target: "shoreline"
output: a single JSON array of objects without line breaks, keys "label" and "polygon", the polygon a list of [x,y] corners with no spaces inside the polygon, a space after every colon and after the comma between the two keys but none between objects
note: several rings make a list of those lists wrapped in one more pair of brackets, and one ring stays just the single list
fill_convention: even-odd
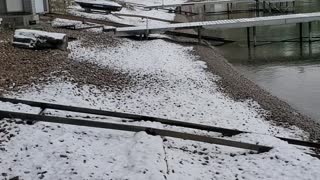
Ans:
[{"label": "shoreline", "polygon": [[210,47],[200,46],[194,46],[196,54],[200,56],[200,59],[206,62],[208,66],[208,70],[222,78],[217,82],[220,87],[220,91],[227,94],[231,97],[236,101],[241,101],[247,99],[251,99],[259,104],[263,110],[266,110],[270,112],[270,115],[263,114],[266,120],[274,122],[277,126],[287,127],[291,125],[296,126],[309,133],[311,140],[320,140],[320,124],[305,115],[302,114],[293,108],[287,103],[274,96],[250,80],[248,79],[237,70],[218,52]]},{"label": "shoreline", "polygon": [[[313,153],[311,148],[298,148],[274,136],[304,140],[308,139],[308,133],[295,127],[284,128],[266,120],[261,114],[265,111],[253,100],[237,101],[224,92],[221,83],[229,79],[232,84],[235,77],[229,74],[237,71],[220,55],[216,49],[194,43],[179,43],[163,40],[140,41],[113,37],[106,33],[94,31],[68,31],[60,29],[52,29],[52,31],[65,32],[78,37],[69,43],[68,51],[59,63],[61,69],[66,71],[66,77],[56,78],[46,84],[30,84],[28,89],[7,94],[8,97],[118,112],[131,113],[206,125],[242,130],[248,132],[228,137],[220,133],[175,126],[169,126],[161,123],[149,121],[147,117],[140,121],[130,121],[125,118],[102,117],[90,114],[59,111],[47,108],[45,112],[40,109],[21,104],[0,103],[2,109],[33,114],[43,112],[47,115],[90,120],[98,122],[108,121],[113,123],[156,128],[204,136],[272,147],[270,151],[262,153],[224,146],[162,136],[155,136],[142,132],[133,133],[111,129],[105,129],[39,122],[29,125],[18,119],[4,119],[0,124],[0,149],[4,155],[0,157],[0,170],[7,179],[14,177],[36,179],[110,179],[156,179],[161,180],[182,179],[186,180],[203,179],[288,179],[315,179],[319,176],[320,160],[305,153]],[[22,75],[24,67],[8,66]],[[41,62],[45,63],[46,67],[51,67],[52,57],[47,62],[37,58]],[[21,64],[21,60],[7,58],[9,62]],[[41,69],[38,64],[33,64],[32,56],[29,61],[33,67]],[[7,47],[12,47],[7,42]],[[223,73],[225,79],[221,79]]]},{"label": "shoreline", "polygon": [[[221,92],[226,94],[236,101],[241,101],[251,99],[259,104],[263,110],[269,111],[270,115],[262,114],[265,119],[274,123],[278,126],[285,127],[292,126],[296,126],[307,132],[310,136],[310,140],[320,141],[320,123],[305,115],[295,109],[290,105],[286,102],[273,95],[269,92],[250,80],[242,74],[231,64],[228,61],[216,48],[208,44],[204,45],[193,45],[196,55],[198,55],[202,61],[206,62],[209,72],[219,76],[221,79],[217,83],[220,88]],[[178,15],[176,15],[174,20],[185,22],[189,20],[185,17]]]}]

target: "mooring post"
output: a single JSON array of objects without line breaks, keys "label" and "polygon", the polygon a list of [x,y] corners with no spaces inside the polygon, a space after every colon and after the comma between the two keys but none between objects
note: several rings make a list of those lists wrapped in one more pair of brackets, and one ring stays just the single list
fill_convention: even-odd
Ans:
[{"label": "mooring post", "polygon": [[179,14],[183,13],[182,12],[181,6],[177,6],[179,7],[176,7],[177,13]]},{"label": "mooring post", "polygon": [[299,34],[300,38],[299,36],[300,40],[300,43],[302,43],[303,39],[303,23],[299,23]]},{"label": "mooring post", "polygon": [[259,4],[259,0],[256,0],[256,16],[259,17],[259,12],[260,8]]},{"label": "mooring post", "polygon": [[148,40],[149,34],[149,18],[146,18],[146,26],[145,39]]},{"label": "mooring post", "polygon": [[227,3],[227,13],[229,13],[230,9],[229,3]]},{"label": "mooring post", "polygon": [[250,27],[247,27],[247,43],[249,50],[250,48]]},{"label": "mooring post", "polygon": [[227,11],[228,19],[230,19],[230,6],[228,2],[227,4]]},{"label": "mooring post", "polygon": [[291,11],[295,12],[295,1],[291,2],[293,3],[293,8],[292,6],[293,10]]},{"label": "mooring post", "polygon": [[202,31],[202,27],[198,27],[197,31],[198,29],[198,43],[200,44],[201,43],[202,33],[201,35]]},{"label": "mooring post", "polygon": [[312,41],[312,22],[310,22],[308,23],[308,27],[309,33],[308,31],[309,39],[309,43],[313,42]]},{"label": "mooring post", "polygon": [[269,1],[269,13],[273,12],[272,11],[271,1],[270,3]]},{"label": "mooring post", "polygon": [[256,47],[256,43],[257,39],[256,34],[256,27],[254,25],[253,29],[253,33],[254,43],[254,47]]},{"label": "mooring post", "polygon": [[206,5],[205,4],[203,5],[204,15],[206,12]]}]

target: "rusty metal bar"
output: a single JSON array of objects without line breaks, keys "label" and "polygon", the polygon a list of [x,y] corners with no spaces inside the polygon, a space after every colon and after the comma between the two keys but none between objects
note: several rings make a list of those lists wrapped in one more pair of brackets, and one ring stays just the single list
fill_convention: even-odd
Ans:
[{"label": "rusty metal bar", "polygon": [[139,132],[143,131],[150,135],[156,135],[169,137],[187,140],[189,140],[207,143],[226,146],[244,149],[257,151],[259,153],[269,152],[272,148],[267,146],[252,144],[247,143],[216,138],[205,136],[191,134],[167,130],[153,128],[141,126],[137,126],[124,124],[111,123],[95,121],[91,121],[79,119],[65,118],[60,117],[39,115],[24,113],[13,112],[7,111],[0,111],[0,118],[13,118],[27,120],[31,120],[54,123],[73,125],[89,127],[117,130],[135,132]]},{"label": "rusty metal bar", "polygon": [[[159,122],[163,124],[188,128],[221,133],[225,136],[231,136],[243,133],[252,133],[250,132],[242,131],[234,129],[230,129],[218,127],[192,123],[166,119],[148,116],[138,115],[133,114],[116,112],[100,110],[95,109],[85,108],[69,106],[55,104],[39,102],[23,100],[8,98],[0,97],[0,101],[5,102],[9,102],[15,104],[25,104],[30,106],[37,107],[44,109],[51,109],[67,111],[74,112],[91,114],[114,117],[130,119],[136,121],[141,121],[145,120],[146,121]],[[285,141],[286,141],[290,144],[316,148],[320,149],[320,144],[312,142],[304,141],[294,139],[279,137],[275,137]]]}]

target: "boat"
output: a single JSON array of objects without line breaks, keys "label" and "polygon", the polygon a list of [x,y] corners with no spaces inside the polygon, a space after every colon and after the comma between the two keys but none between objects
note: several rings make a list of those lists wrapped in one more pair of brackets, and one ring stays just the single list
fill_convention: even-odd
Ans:
[{"label": "boat", "polygon": [[81,6],[82,8],[86,10],[86,12],[91,12],[92,9],[97,10],[101,10],[109,12],[114,11],[121,11],[122,7],[121,5],[117,3],[112,1],[96,0],[76,0],[75,2]]}]

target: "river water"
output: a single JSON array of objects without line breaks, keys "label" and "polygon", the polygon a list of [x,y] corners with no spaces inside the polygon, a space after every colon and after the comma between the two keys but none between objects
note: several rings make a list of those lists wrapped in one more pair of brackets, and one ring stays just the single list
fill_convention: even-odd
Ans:
[{"label": "river water", "polygon": [[[307,42],[302,43],[298,42],[292,42],[292,39],[299,37],[299,25],[281,25],[283,26],[257,27],[257,47],[248,48],[246,38],[246,29],[212,30],[204,32],[208,35],[214,36],[236,41],[236,42],[223,45],[217,47],[223,54],[236,68],[250,79],[279,98],[287,102],[296,109],[309,116],[315,120],[320,121],[320,41],[309,43],[307,38],[303,39]],[[191,19],[195,21],[202,20],[212,20],[234,18],[254,17],[258,14],[254,12],[241,12],[228,15],[222,14],[212,14],[193,16]],[[301,0],[296,2],[295,13],[303,13],[320,11],[320,0]],[[313,40],[319,39],[320,35],[320,23],[314,22],[312,25],[312,32]],[[226,5],[206,6],[206,11],[209,12],[226,9]],[[308,24],[304,24],[303,31],[304,36],[308,37]],[[239,9],[247,9],[251,6],[241,4],[236,6]],[[269,13],[260,13],[260,16],[278,15]],[[203,6],[198,6],[196,11],[203,11]],[[276,41],[291,39],[286,42],[278,42]],[[274,43],[267,43],[270,41]]]}]

